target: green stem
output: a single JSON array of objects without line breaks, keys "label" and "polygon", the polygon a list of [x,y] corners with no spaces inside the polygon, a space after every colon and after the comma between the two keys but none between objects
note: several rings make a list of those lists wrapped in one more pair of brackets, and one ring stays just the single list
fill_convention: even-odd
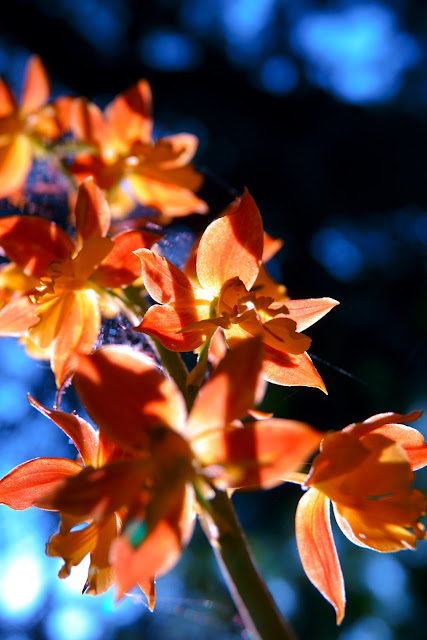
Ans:
[{"label": "green stem", "polygon": [[207,502],[196,490],[199,501],[202,505],[203,509],[200,519],[201,524],[214,552],[227,584],[228,588],[246,628],[251,634],[252,640],[295,640],[295,636],[283,619],[255,564],[247,542],[228,495],[224,492],[215,490],[215,497]]}]

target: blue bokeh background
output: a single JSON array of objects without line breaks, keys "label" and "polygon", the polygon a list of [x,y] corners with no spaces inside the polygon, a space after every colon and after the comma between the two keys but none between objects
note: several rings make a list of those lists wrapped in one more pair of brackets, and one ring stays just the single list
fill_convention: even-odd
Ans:
[{"label": "blue bokeh background", "polygon": [[[323,429],[339,428],[378,412],[392,410],[403,412],[427,406],[427,305],[425,283],[427,252],[427,197],[425,155],[427,144],[427,7],[423,1],[281,0],[158,0],[148,3],[132,0],[15,0],[3,9],[0,27],[0,72],[19,94],[27,57],[39,52],[51,74],[54,96],[64,92],[85,95],[102,105],[140,77],[147,77],[153,87],[157,133],[191,131],[200,137],[197,164],[209,173],[209,195],[221,202],[229,184],[240,192],[246,184],[258,202],[267,230],[285,240],[285,247],[272,265],[293,298],[332,296],[342,304],[309,332],[313,339],[312,355],[328,387],[328,398],[315,390],[270,388],[264,405],[279,416],[305,420]],[[246,637],[207,545],[198,530],[177,568],[158,582],[158,600],[154,615],[146,610],[136,595],[115,606],[112,592],[98,598],[80,595],[86,568],[76,568],[66,582],[55,578],[61,562],[44,556],[44,544],[57,526],[56,516],[33,510],[17,513],[0,506],[0,638],[6,640],[97,640],[224,638]],[[424,640],[426,624],[425,594],[427,543],[416,552],[383,555],[355,548],[337,531],[336,539],[343,565],[348,594],[348,612],[341,628],[335,628],[333,612],[306,580],[298,560],[293,533],[293,518],[299,491],[286,486],[261,494],[236,495],[235,503],[258,562],[279,605],[302,639],[319,640]],[[34,456],[74,456],[74,449],[59,430],[28,405],[26,392],[52,407],[56,388],[46,364],[30,360],[14,339],[0,340],[0,474]],[[418,486],[427,489],[427,475],[418,473]],[[423,417],[416,426],[427,436],[427,421]],[[182,229],[171,230],[179,239]]]}]

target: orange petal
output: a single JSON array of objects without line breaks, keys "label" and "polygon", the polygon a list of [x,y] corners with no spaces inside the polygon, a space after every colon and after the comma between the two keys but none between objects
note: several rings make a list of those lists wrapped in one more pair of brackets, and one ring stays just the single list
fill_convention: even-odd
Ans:
[{"label": "orange petal", "polygon": [[18,135],[13,138],[11,143],[6,145],[0,146],[0,198],[8,197],[23,187],[26,180],[32,164],[32,153],[30,141],[26,136]]},{"label": "orange petal", "polygon": [[298,355],[293,355],[281,352],[264,345],[265,350],[263,364],[263,374],[266,380],[273,383],[285,386],[306,386],[318,388],[326,393],[326,389],[322,379],[315,368],[310,358],[306,352]]},{"label": "orange petal", "polygon": [[147,445],[147,430],[160,425],[167,425],[180,431],[185,423],[186,411],[184,400],[174,383],[162,375],[155,367],[154,363],[145,356],[128,347],[110,346],[96,351],[90,356],[80,360],[74,379],[77,390],[89,414],[98,426],[102,434],[127,450],[144,450]]},{"label": "orange petal", "polygon": [[95,548],[98,541],[99,531],[98,523],[92,523],[84,528],[64,534],[60,533],[53,535],[46,546],[46,554],[52,557],[59,557],[63,559],[65,563],[58,574],[60,578],[65,578],[69,576],[72,567],[80,564],[84,557]]},{"label": "orange petal", "polygon": [[134,196],[140,203],[157,209],[165,215],[175,217],[185,216],[192,213],[206,214],[209,206],[188,188],[179,186],[175,182],[188,182],[192,185],[202,182],[199,174],[189,167],[161,172],[157,170],[155,178],[148,174],[148,167],[142,168],[140,173],[132,172],[128,177]]},{"label": "orange petal", "polygon": [[109,553],[112,542],[117,538],[118,532],[117,517],[113,515],[105,521],[107,522],[98,525],[98,539],[96,544],[91,553],[91,560],[88,577],[84,590],[84,593],[91,595],[98,595],[105,592],[114,584],[115,578],[115,573],[109,562]]},{"label": "orange petal", "polygon": [[58,510],[87,519],[101,520],[124,506],[130,507],[139,500],[143,487],[144,480],[147,475],[147,466],[143,460],[128,459],[111,462],[100,468],[96,469],[89,467],[81,470],[79,474],[58,483],[48,497],[49,502]]},{"label": "orange petal", "polygon": [[107,125],[102,112],[97,105],[90,103],[83,98],[74,99],[70,107],[69,120],[71,129],[78,140],[91,144],[97,147],[109,142],[109,134]]},{"label": "orange petal", "polygon": [[146,80],[142,79],[133,86],[115,98],[108,106],[105,113],[112,134],[119,140],[129,145],[135,141],[150,142],[152,130],[152,96],[150,86]]},{"label": "orange petal", "polygon": [[[195,157],[199,142],[197,136],[187,133],[181,133],[163,137],[159,140],[157,140],[153,148],[153,153],[158,149],[167,146],[169,150],[166,158],[163,158],[163,163],[169,161],[168,167],[184,167]],[[187,185],[190,189],[194,188]]]},{"label": "orange petal", "polygon": [[397,442],[405,451],[409,459],[410,464],[413,471],[421,468],[427,465],[427,447],[423,435],[417,430],[408,426],[400,424],[389,424],[375,429],[373,433],[380,433],[389,438]]},{"label": "orange petal", "polygon": [[74,249],[74,245],[70,237],[54,223],[42,218],[30,216],[11,216],[0,219],[0,245],[4,250],[8,258],[22,268],[27,275],[41,276],[45,274],[47,269],[51,262],[67,258]]},{"label": "orange petal", "polygon": [[195,290],[189,278],[178,268],[166,259],[147,249],[141,249],[134,252],[141,260],[144,284],[150,296],[157,302],[164,304],[176,301],[179,306],[186,307],[190,307],[195,305]]},{"label": "orange petal", "polygon": [[347,426],[343,431],[350,432],[357,437],[360,438],[370,433],[387,425],[400,424],[417,420],[422,415],[422,411],[413,410],[411,413],[404,415],[392,412],[383,413],[374,415],[362,422],[357,423],[353,423]]},{"label": "orange petal", "polygon": [[31,405],[44,415],[49,418],[66,433],[73,442],[82,458],[85,466],[96,466],[97,460],[99,443],[98,438],[98,433],[87,421],[75,414],[69,414],[61,411],[51,410],[45,407],[28,394],[28,399]]},{"label": "orange petal", "polygon": [[111,219],[110,210],[103,191],[96,185],[93,178],[87,178],[79,187],[75,212],[76,234],[80,247],[87,238],[94,238],[105,237],[109,231]]},{"label": "orange petal", "polygon": [[225,215],[211,223],[204,232],[200,240],[197,256],[197,273],[201,285],[214,296],[218,296],[222,286],[229,279],[238,277],[249,291],[256,280],[260,267],[263,249],[263,226],[259,211],[251,195],[246,189],[243,196],[235,202],[225,211]]},{"label": "orange petal", "polygon": [[[251,488],[262,488],[267,489],[283,483],[288,473],[298,470],[318,447],[322,435],[306,424],[298,421],[275,419],[264,419],[266,420],[245,422],[242,426],[207,430],[192,440],[192,449],[204,467],[212,467],[209,471],[214,477],[215,484],[222,489]],[[215,477],[216,466],[219,474]]]},{"label": "orange petal", "polygon": [[[116,579],[117,599],[121,599],[125,593],[138,584],[144,585],[158,575],[164,574],[170,570],[180,558],[182,550],[188,543],[191,538],[195,525],[193,491],[189,488],[182,490],[176,490],[176,500],[172,502],[172,506],[157,523],[144,540],[138,545],[129,540],[127,534],[122,534],[114,543],[111,549],[110,560],[116,572]],[[128,527],[134,523],[128,523]]]},{"label": "orange petal", "polygon": [[[215,427],[224,427],[234,420],[245,416],[255,403],[255,395],[258,381],[261,371],[263,349],[259,339],[249,339],[227,353],[210,378],[201,388],[196,398],[188,420],[187,433],[189,439]],[[242,384],[241,371],[245,372],[244,384]]]},{"label": "orange petal", "polygon": [[73,307],[76,300],[76,293],[73,291],[66,291],[61,296],[53,295],[46,295],[43,302],[37,305],[36,314],[39,318],[39,322],[29,328],[29,336],[40,348],[45,349],[49,347],[56,338],[67,319],[68,314],[73,311]]},{"label": "orange petal", "polygon": [[17,110],[16,102],[9,88],[4,81],[0,77],[0,118],[4,118],[12,113]]},{"label": "orange petal", "polygon": [[44,105],[48,99],[50,94],[50,90],[48,76],[39,56],[33,54],[30,58],[27,64],[20,110],[22,114],[27,115],[32,113]]},{"label": "orange petal", "polygon": [[88,280],[100,264],[108,255],[114,247],[113,241],[109,238],[92,237],[86,240],[82,248],[75,258],[73,259],[72,264],[75,279],[82,283]]},{"label": "orange petal", "polygon": [[93,276],[93,280],[98,284],[106,288],[110,288],[127,286],[141,275],[141,261],[135,251],[142,248],[149,248],[161,239],[160,235],[146,231],[136,229],[134,230],[125,231],[113,237],[114,246],[111,251],[99,266]]},{"label": "orange petal", "polygon": [[418,490],[414,489],[399,496],[388,496],[378,499],[367,500],[362,508],[357,509],[334,503],[334,509],[338,525],[349,540],[359,546],[366,547],[381,552],[394,552],[406,549],[416,549],[416,542],[426,537],[423,524],[418,523],[418,519],[426,513],[427,502],[425,496]]},{"label": "orange petal", "polygon": [[[169,305],[154,305],[148,309],[144,316],[142,323],[133,329],[150,336],[156,339],[168,349],[174,351],[193,351],[204,343],[213,333],[217,329],[217,325],[213,322],[206,321],[202,323],[198,322],[199,318],[196,310],[191,308],[178,310]],[[195,328],[185,329],[193,324]]]},{"label": "orange petal", "polygon": [[280,238],[273,238],[271,235],[264,231],[264,235],[263,254],[262,259],[264,263],[270,260],[283,246],[283,240]]},{"label": "orange petal", "polygon": [[26,296],[20,296],[14,298],[0,310],[0,336],[20,336],[26,333],[31,326],[35,325],[38,321],[38,317],[35,313],[37,306],[30,301]]},{"label": "orange petal", "polygon": [[51,358],[51,366],[55,376],[57,386],[60,387],[69,373],[76,364],[74,351],[85,355],[91,351],[99,335],[101,324],[101,317],[98,298],[94,290],[80,290],[71,293],[72,302],[65,305],[66,311],[54,343]]},{"label": "orange petal", "polygon": [[56,508],[43,499],[63,480],[77,475],[82,469],[81,465],[65,458],[36,458],[16,467],[0,480],[0,503],[4,504],[15,510],[23,510],[33,506],[51,510]]},{"label": "orange petal", "polygon": [[308,578],[319,591],[332,605],[336,611],[337,625],[342,622],[345,611],[345,599],[344,582],[341,569],[332,534],[330,519],[330,502],[327,497],[315,489],[310,488],[302,497],[297,507],[295,524],[296,528],[296,538],[299,553],[304,570]]},{"label": "orange petal", "polygon": [[340,303],[335,300],[330,298],[321,298],[317,299],[295,300],[290,299],[285,302],[289,312],[289,317],[297,323],[297,331],[299,332],[303,331],[319,320],[331,310],[335,306],[336,306]]}]

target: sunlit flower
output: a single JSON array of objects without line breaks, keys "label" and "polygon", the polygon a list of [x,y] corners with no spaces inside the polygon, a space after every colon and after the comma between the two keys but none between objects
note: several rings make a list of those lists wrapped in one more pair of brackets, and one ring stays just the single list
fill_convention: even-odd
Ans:
[{"label": "sunlit flower", "polygon": [[[60,511],[63,523],[60,532],[52,537],[47,548],[48,554],[63,557],[65,564],[59,575],[63,577],[88,553],[92,554],[86,590],[93,594],[103,591],[115,580],[118,598],[138,584],[147,595],[150,606],[154,606],[154,578],[166,572],[175,564],[192,535],[196,514],[195,485],[200,493],[213,489],[267,488],[280,484],[286,475],[298,469],[318,446],[321,435],[306,424],[289,420],[272,419],[240,421],[239,417],[247,415],[253,403],[262,360],[259,340],[248,340],[227,354],[207,383],[201,389],[189,414],[182,395],[173,381],[165,377],[145,355],[123,346],[108,346],[80,359],[74,378],[77,390],[89,414],[98,427],[98,432],[76,415],[46,409],[32,400],[34,405],[63,429],[75,443],[83,463],[60,459],[39,458],[18,466],[0,481],[0,501],[16,510],[33,506]],[[239,381],[239,373],[243,370],[246,375],[244,388]],[[71,529],[84,521],[88,525],[78,530]]]},{"label": "sunlit flower", "polygon": [[32,216],[11,216],[0,219],[0,245],[11,262],[0,270],[0,336],[20,336],[25,341],[30,356],[50,359],[58,388],[72,368],[74,349],[84,354],[91,351],[99,335],[102,314],[109,317],[128,310],[115,291],[131,284],[140,274],[140,262],[132,252],[135,248],[150,247],[159,239],[158,235],[136,229],[123,232],[112,238],[107,237],[110,226],[110,213],[104,195],[91,178],[80,186],[76,209],[76,239],[72,238],[53,222]]},{"label": "sunlit flower", "polygon": [[[313,386],[325,390],[324,384],[307,353],[312,340],[301,332],[325,315],[337,302],[329,298],[301,300],[286,300],[286,291],[261,280],[259,291],[256,285],[262,264],[263,248],[263,225],[257,206],[246,190],[244,195],[230,206],[222,217],[212,222],[203,233],[197,249],[196,270],[193,279],[165,259],[144,248],[136,252],[141,260],[144,283],[149,295],[159,304],[150,306],[137,330],[154,337],[170,350],[179,351],[195,350],[212,337],[217,329],[221,327],[230,348],[251,336],[260,336],[264,347],[263,374],[266,379],[277,384]],[[278,292],[278,300],[263,294],[263,281],[269,288],[268,294],[274,290]]]},{"label": "sunlit flower", "polygon": [[418,522],[427,510],[427,500],[419,490],[411,488],[415,470],[427,464],[427,447],[420,432],[401,423],[417,420],[421,412],[415,411],[406,416],[390,413],[376,415],[361,423],[351,424],[340,432],[328,434],[322,441],[320,450],[303,485],[308,490],[299,501],[296,517],[296,533],[299,552],[306,574],[321,593],[335,607],[338,624],[343,620],[345,605],[344,582],[331,530],[329,510],[332,503],[337,523],[342,531],[350,541],[360,546],[382,552],[391,552],[403,549],[415,549],[417,541],[426,537],[423,525]]},{"label": "sunlit flower", "polygon": [[[105,190],[113,216],[125,216],[134,206],[134,198],[137,202],[157,209],[165,219],[195,213],[207,213],[207,204],[194,194],[202,185],[203,177],[190,163],[197,150],[198,140],[194,135],[182,133],[153,140],[152,99],[150,86],[146,80],[141,81],[115,98],[107,107],[103,113],[97,106],[82,99],[76,102],[73,108],[73,131],[78,140],[93,147],[90,153],[78,153],[69,169],[79,183],[88,176],[93,176],[100,187]],[[132,199],[128,193],[126,185],[133,197]]]},{"label": "sunlit flower", "polygon": [[69,99],[65,97],[58,99],[51,104],[47,104],[50,92],[48,78],[39,56],[32,56],[29,60],[27,65],[21,102],[18,106],[14,97],[5,83],[0,78],[0,198],[8,197],[21,190],[24,185],[31,168],[33,157],[43,155],[43,146],[50,143],[62,135],[67,128],[68,121],[65,116],[69,107]]}]

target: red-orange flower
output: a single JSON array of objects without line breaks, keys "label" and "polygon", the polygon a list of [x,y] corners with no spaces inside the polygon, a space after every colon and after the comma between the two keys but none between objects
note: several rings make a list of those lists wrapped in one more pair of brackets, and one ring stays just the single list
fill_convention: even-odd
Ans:
[{"label": "red-orange flower", "polygon": [[48,78],[39,56],[33,56],[28,60],[21,102],[19,107],[6,84],[0,78],[0,198],[8,197],[21,189],[24,185],[32,164],[33,156],[41,155],[41,144],[49,143],[61,136],[66,128],[66,123],[63,117],[68,108],[68,98],[60,98],[51,104],[47,104],[50,92]]},{"label": "red-orange flower", "polygon": [[204,232],[199,242],[196,260],[197,277],[191,278],[168,261],[148,250],[143,249],[136,252],[141,260],[145,287],[150,295],[158,304],[149,308],[137,330],[154,337],[170,350],[179,351],[195,350],[211,337],[217,329],[221,327],[230,348],[251,336],[260,336],[264,345],[263,375],[269,381],[284,385],[303,385],[317,387],[325,391],[324,384],[306,352],[312,340],[301,332],[325,315],[337,302],[329,298],[302,300],[284,300],[285,294],[281,290],[278,301],[254,287],[259,277],[263,252],[263,225],[257,206],[246,190],[244,195],[228,208],[223,216],[211,223]]},{"label": "red-orange flower", "polygon": [[[0,502],[18,510],[33,506],[60,511],[63,521],[61,532],[51,538],[47,553],[63,557],[65,564],[59,575],[63,578],[87,553],[91,552],[91,564],[86,589],[93,594],[106,589],[115,579],[118,598],[135,585],[140,585],[154,605],[154,578],[169,570],[179,558],[193,531],[196,506],[193,485],[197,482],[199,491],[209,490],[210,485],[223,489],[271,487],[281,483],[286,474],[297,469],[317,447],[321,436],[307,425],[295,421],[274,419],[238,421],[252,407],[261,363],[260,341],[249,340],[228,353],[208,382],[203,386],[188,417],[184,400],[174,382],[164,376],[146,356],[127,347],[108,346],[80,359],[74,379],[80,397],[99,429],[98,433],[78,416],[45,409],[33,401],[34,405],[63,429],[75,442],[85,466],[66,460],[41,458],[18,466],[0,481]],[[245,386],[240,386],[238,372],[246,371]],[[75,525],[86,521],[88,526],[77,531],[69,530]]]},{"label": "red-orange flower", "polygon": [[126,306],[108,291],[127,286],[137,278],[140,272],[139,259],[131,252],[136,248],[149,247],[160,238],[156,234],[138,230],[125,231],[112,238],[107,237],[110,226],[110,212],[103,193],[89,178],[80,188],[76,208],[76,236],[75,241],[53,222],[31,216],[11,216],[0,219],[0,245],[11,262],[0,270],[0,335],[19,336],[25,340],[30,354],[36,357],[50,358],[57,385],[61,385],[73,365],[73,350],[89,354],[97,340],[101,324],[101,313],[109,317],[126,310]]},{"label": "red-orange flower", "polygon": [[338,624],[343,620],[345,606],[344,582],[332,535],[329,512],[331,501],[338,525],[349,540],[360,546],[383,552],[391,552],[415,547],[417,541],[426,537],[423,525],[417,521],[427,510],[427,500],[419,490],[411,488],[415,470],[427,464],[427,447],[420,432],[401,423],[417,420],[421,412],[415,411],[406,416],[390,413],[376,415],[361,423],[351,424],[340,432],[328,434],[322,441],[319,454],[314,460],[310,472],[303,485],[308,489],[299,502],[296,517],[296,533],[299,552],[306,574],[321,593],[335,607]]},{"label": "red-orange flower", "polygon": [[146,80],[141,81],[115,98],[107,107],[104,113],[94,104],[79,99],[73,106],[73,130],[77,139],[93,147],[93,152],[77,154],[69,170],[79,182],[92,175],[100,187],[105,190],[114,216],[125,216],[134,206],[134,200],[127,194],[125,180],[137,202],[158,209],[166,218],[186,215],[190,213],[207,213],[207,204],[194,194],[201,186],[203,181],[203,175],[196,171],[190,162],[196,153],[198,141],[194,135],[182,133],[153,140],[152,99],[150,86]]}]

